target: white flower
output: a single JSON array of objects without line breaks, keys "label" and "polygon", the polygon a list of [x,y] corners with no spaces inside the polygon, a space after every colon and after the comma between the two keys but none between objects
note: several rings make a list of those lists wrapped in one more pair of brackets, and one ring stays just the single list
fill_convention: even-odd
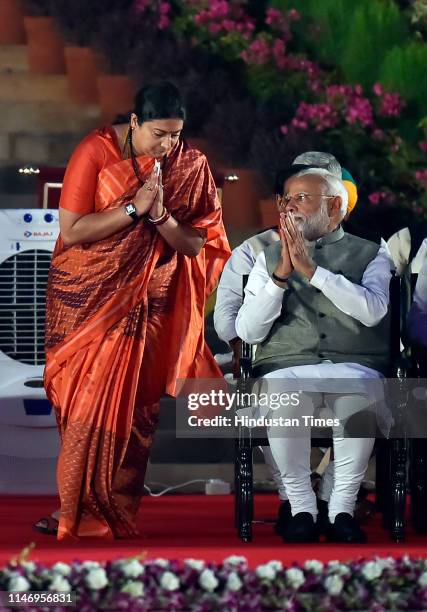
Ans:
[{"label": "white flower", "polygon": [[283,568],[283,563],[277,560],[272,560],[268,562],[267,565],[272,568],[276,571],[281,571]]},{"label": "white flower", "polygon": [[20,575],[16,575],[11,577],[9,581],[8,588],[9,591],[18,592],[22,592],[26,591],[30,589],[30,584],[28,580],[24,577]]},{"label": "white flower", "polygon": [[86,569],[95,569],[100,567],[100,563],[99,562],[89,561],[84,561],[80,566]]},{"label": "white flower", "polygon": [[317,574],[321,573],[324,567],[323,563],[317,560],[307,560],[304,564],[304,568],[309,571],[311,571]]},{"label": "white flower", "polygon": [[376,561],[370,561],[365,564],[362,570],[362,575],[368,580],[373,580],[380,577],[382,573],[383,569]]},{"label": "white flower", "polygon": [[226,563],[232,565],[246,564],[247,563],[247,559],[246,558],[242,556],[233,555],[224,559],[223,563],[226,564]]},{"label": "white flower", "polygon": [[160,581],[160,584],[163,589],[170,591],[174,591],[178,589],[180,585],[180,583],[178,577],[173,573],[169,571],[167,571],[163,573],[163,574]]},{"label": "white flower", "polygon": [[236,572],[231,572],[228,577],[227,581],[226,588],[232,591],[239,591],[243,584]]},{"label": "white flower", "polygon": [[36,569],[36,565],[34,562],[28,561],[23,561],[22,560],[21,565],[25,570],[28,573],[33,573]]},{"label": "white flower", "polygon": [[184,563],[191,568],[196,570],[198,571],[202,571],[205,566],[205,562],[203,560],[199,560],[190,558],[185,560]]},{"label": "white flower", "polygon": [[426,587],[427,585],[427,572],[423,572],[420,576],[418,580],[418,584],[423,587]]},{"label": "white flower", "polygon": [[87,584],[89,588],[96,590],[104,588],[108,583],[107,575],[104,569],[99,567],[100,568],[94,568],[90,570],[85,579]]},{"label": "white flower", "polygon": [[133,597],[142,597],[144,594],[144,586],[141,582],[133,581],[129,581],[121,588],[121,592],[127,593],[131,595]]},{"label": "white flower", "polygon": [[58,574],[53,577],[53,578],[49,588],[50,591],[63,592],[70,592],[71,590],[71,586],[69,582],[62,575]]},{"label": "white flower", "polygon": [[286,571],[286,578],[289,583],[292,587],[292,588],[297,589],[305,582],[305,578],[304,574],[300,569],[296,568],[291,568]]},{"label": "white flower", "polygon": [[328,569],[333,571],[331,573],[337,574],[340,575],[344,575],[348,574],[351,570],[347,566],[343,564],[338,561],[330,561],[328,564]]},{"label": "white flower", "polygon": [[199,583],[202,588],[210,592],[213,592],[219,583],[213,571],[209,569],[204,569],[199,578]]},{"label": "white flower", "polygon": [[169,567],[169,561],[166,559],[162,558],[158,558],[153,561],[154,564],[164,568]]},{"label": "white flower", "polygon": [[130,560],[126,560],[121,563],[120,566],[123,573],[126,577],[136,578],[143,574],[145,570],[142,564],[136,559],[132,559]]},{"label": "white flower", "polygon": [[329,594],[333,596],[340,594],[344,585],[343,580],[337,575],[329,575],[325,581],[325,587]]},{"label": "white flower", "polygon": [[396,563],[394,558],[390,557],[386,557],[388,558],[376,558],[376,561],[378,565],[382,570],[387,569],[392,569],[394,568]]},{"label": "white flower", "polygon": [[71,568],[70,566],[66,564],[61,562],[58,562],[51,567],[52,571],[61,575],[66,576],[70,574],[71,572]]},{"label": "white flower", "polygon": [[261,565],[256,568],[255,572],[258,577],[262,579],[274,580],[276,576],[276,570],[272,567],[267,564],[263,565]]}]

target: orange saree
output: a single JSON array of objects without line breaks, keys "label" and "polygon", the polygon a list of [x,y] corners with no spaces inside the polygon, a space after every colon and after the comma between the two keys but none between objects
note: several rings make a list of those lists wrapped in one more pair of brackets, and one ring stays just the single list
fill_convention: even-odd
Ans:
[{"label": "orange saree", "polygon": [[[204,341],[204,307],[206,298],[216,285],[229,252],[214,183],[204,155],[180,142],[168,157],[163,175],[165,205],[178,221],[203,230],[206,236],[206,245],[197,257],[189,258],[171,249],[152,225],[146,219],[99,242],[65,247],[59,237],[52,259],[47,294],[45,389],[56,413],[61,439],[57,476],[61,507],[58,538],[93,536],[104,538],[117,538],[137,535],[135,522],[144,484],[145,470],[157,420],[160,396],[165,393],[176,395],[178,378],[193,377],[220,377],[221,373]],[[120,158],[112,127],[89,134],[70,164],[65,178],[61,206],[72,209],[74,203],[69,195],[95,193],[93,211],[101,213],[130,201],[139,187],[130,161]],[[138,157],[141,176],[148,176],[155,160]],[[92,179],[88,167],[96,172],[94,185],[87,185]]]}]

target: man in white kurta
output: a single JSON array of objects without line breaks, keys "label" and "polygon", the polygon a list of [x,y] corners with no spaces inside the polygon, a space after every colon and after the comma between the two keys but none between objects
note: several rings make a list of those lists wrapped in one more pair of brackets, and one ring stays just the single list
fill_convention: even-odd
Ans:
[{"label": "man in white kurta", "polygon": [[[311,169],[290,178],[285,184],[280,221],[281,245],[274,251],[278,257],[275,266],[268,269],[267,259],[273,257],[271,247],[259,254],[249,278],[244,303],[236,319],[236,334],[249,343],[258,345],[259,371],[267,378],[334,379],[338,378],[379,379],[386,360],[385,329],[379,330],[381,321],[387,314],[389,296],[390,260],[386,245],[375,245],[344,233],[339,225],[347,212],[347,193],[341,182],[327,172]],[[316,499],[311,487],[309,461],[310,441],[308,437],[278,437],[276,432],[268,430],[270,446],[290,502],[293,517],[283,535],[285,540],[293,542],[315,541],[317,537],[315,523],[317,515]],[[344,438],[342,428],[337,427],[334,433],[335,481],[329,504],[330,539],[335,541],[364,542],[364,535],[353,519],[353,511],[358,490],[366,469],[374,441],[374,437]],[[313,313],[309,311],[307,321],[291,325],[284,331],[292,335],[293,347],[286,346],[276,360],[270,341],[272,333],[282,333],[287,324],[286,311],[287,300],[293,300],[293,321],[304,318],[301,307],[307,307],[307,294],[315,302],[317,294],[322,294],[323,303],[332,311],[327,316],[322,312],[315,313],[318,318],[313,323]],[[366,397],[353,395],[331,401],[328,397],[335,412],[348,416],[366,408]],[[335,339],[338,350],[328,345],[328,335],[318,330],[335,328],[344,334],[342,342]],[[310,250],[317,254],[330,253],[331,264],[317,265]],[[360,272],[360,265],[365,266],[357,282],[353,282],[349,273],[353,262]],[[334,252],[346,267],[347,275],[334,268]],[[347,242],[354,251],[348,262],[343,247]],[[376,345],[364,354],[363,342]],[[364,330],[378,327],[378,339],[374,331],[367,334]],[[356,351],[351,348],[352,341],[361,346]],[[305,296],[300,305],[298,296]],[[346,341],[349,357],[346,361]],[[331,394],[337,389],[332,385]],[[362,351],[359,359],[357,352]]]}]

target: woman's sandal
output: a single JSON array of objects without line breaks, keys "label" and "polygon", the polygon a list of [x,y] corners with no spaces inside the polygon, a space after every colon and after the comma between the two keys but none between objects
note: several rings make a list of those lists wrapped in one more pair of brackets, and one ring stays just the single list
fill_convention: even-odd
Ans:
[{"label": "woman's sandal", "polygon": [[33,525],[33,529],[38,532],[47,535],[57,535],[58,531],[58,520],[51,516],[47,516],[49,517],[44,517],[39,520]]}]

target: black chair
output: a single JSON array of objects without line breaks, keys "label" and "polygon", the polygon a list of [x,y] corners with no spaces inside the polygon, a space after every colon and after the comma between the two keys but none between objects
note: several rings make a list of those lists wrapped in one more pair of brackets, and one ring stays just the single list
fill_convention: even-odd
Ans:
[{"label": "black chair", "polygon": [[[376,498],[377,506],[382,513],[384,527],[388,529],[392,540],[399,543],[405,539],[404,522],[407,477],[406,472],[408,445],[405,437],[377,440],[376,447],[377,458],[376,465]],[[254,513],[253,473],[253,447],[269,445],[267,435],[255,435],[250,428],[239,426],[237,430],[235,464],[235,522],[239,537],[244,542],[250,542],[252,538],[252,528]],[[400,349],[401,317],[401,278],[393,275],[390,284],[390,344],[391,348],[389,377],[396,378],[401,386],[396,407],[392,406],[396,425],[402,429],[406,398],[404,380],[407,375],[407,364],[402,357]],[[252,372],[252,346],[242,341],[241,350],[239,392],[249,394]],[[311,440],[313,446],[332,447],[332,438]],[[243,277],[243,289],[246,284],[248,275]]]},{"label": "black chair", "polygon": [[[412,437],[409,441],[409,486],[411,502],[411,519],[412,525],[417,533],[427,533],[427,438]],[[408,342],[408,349],[410,352],[412,360],[411,377],[427,379],[427,348],[421,345]],[[420,401],[418,406],[411,406],[417,412],[418,422],[420,426],[425,426],[427,414],[425,402]],[[411,288],[411,300],[412,300],[418,275],[412,273],[410,282]]]}]

